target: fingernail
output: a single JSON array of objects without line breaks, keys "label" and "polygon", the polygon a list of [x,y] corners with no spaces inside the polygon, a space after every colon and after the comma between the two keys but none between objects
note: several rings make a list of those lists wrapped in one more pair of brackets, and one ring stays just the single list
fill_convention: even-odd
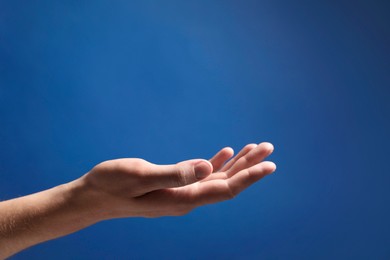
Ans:
[{"label": "fingernail", "polygon": [[199,161],[201,162],[196,163],[194,167],[195,173],[195,175],[198,180],[203,179],[208,176],[211,172],[212,170],[209,163],[208,163],[204,161]]},{"label": "fingernail", "polygon": [[277,167],[275,163],[271,162],[269,162],[269,168],[270,166],[269,170],[269,174],[271,174],[275,172]]}]

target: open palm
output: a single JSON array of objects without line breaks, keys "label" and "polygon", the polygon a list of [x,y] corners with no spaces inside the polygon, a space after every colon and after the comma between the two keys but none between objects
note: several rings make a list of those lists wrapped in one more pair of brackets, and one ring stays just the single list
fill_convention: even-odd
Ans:
[{"label": "open palm", "polygon": [[231,199],[249,186],[268,174],[272,173],[276,168],[275,163],[262,161],[274,151],[271,143],[248,144],[234,157],[230,160],[234,153],[232,149],[227,147],[221,150],[210,160],[200,159],[193,159],[170,165],[159,165],[137,158],[127,158],[104,161],[91,169],[88,173],[73,181],[47,190],[7,201],[0,202],[0,258],[4,258],[30,246],[75,232],[100,221],[114,218],[176,216],[183,215],[195,208],[203,205]]},{"label": "open palm", "polygon": [[[194,208],[207,204],[214,203],[234,198],[239,193],[263,177],[275,171],[276,167],[274,163],[262,161],[273,152],[273,146],[269,143],[262,143],[258,145],[254,144],[246,145],[235,157],[228,161],[233,155],[233,150],[228,147],[221,150],[212,158],[208,161],[212,164],[214,170],[209,176],[202,180],[184,186],[159,189],[148,192],[133,199],[138,206],[142,208],[143,216],[150,217],[154,217],[172,215],[174,216],[186,214]],[[158,166],[161,167],[172,167],[170,166]]]}]

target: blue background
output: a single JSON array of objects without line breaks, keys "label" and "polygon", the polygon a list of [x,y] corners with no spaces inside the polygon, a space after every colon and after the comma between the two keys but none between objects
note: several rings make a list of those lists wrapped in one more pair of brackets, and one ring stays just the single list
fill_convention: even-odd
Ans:
[{"label": "blue background", "polygon": [[151,219],[134,218],[102,222],[72,235],[31,248],[17,255],[13,259],[84,259],[175,258],[198,259],[390,259],[390,182],[388,162],[390,139],[390,29],[389,2],[384,1],[76,1],[0,1],[0,199],[4,200],[31,193],[73,180],[101,161],[121,157],[140,157],[156,163],[171,163],[190,158],[208,158],[223,146],[232,146],[236,151],[249,142],[271,141],[277,148],[271,158],[279,165],[277,172],[251,187],[233,200],[200,208],[184,217]]}]

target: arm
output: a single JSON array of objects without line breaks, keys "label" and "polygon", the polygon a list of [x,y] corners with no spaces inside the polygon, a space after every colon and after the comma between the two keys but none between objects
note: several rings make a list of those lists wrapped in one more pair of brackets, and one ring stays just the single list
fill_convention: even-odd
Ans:
[{"label": "arm", "polygon": [[224,148],[208,161],[199,159],[184,161],[174,165],[156,165],[140,159],[120,159],[107,161],[97,165],[88,173],[76,180],[44,191],[16,199],[0,202],[0,260],[33,245],[72,233],[103,220],[127,217],[152,217],[184,215],[199,206],[231,199],[243,190],[266,175],[272,173],[276,167],[272,162],[262,162],[273,150],[273,146],[267,142],[258,145],[252,144],[245,146],[232,160],[225,162],[234,155],[231,148]]}]

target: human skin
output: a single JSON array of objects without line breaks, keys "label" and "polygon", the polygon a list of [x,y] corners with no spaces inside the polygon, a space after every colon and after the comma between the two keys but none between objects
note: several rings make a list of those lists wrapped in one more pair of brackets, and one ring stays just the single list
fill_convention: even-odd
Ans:
[{"label": "human skin", "polygon": [[263,160],[273,152],[273,146],[269,142],[258,144],[248,144],[234,157],[230,160],[234,153],[232,149],[228,147],[221,150],[209,160],[197,159],[185,161],[172,165],[156,165],[141,159],[134,158],[118,159],[103,162],[97,165],[86,174],[71,182],[40,192],[11,200],[0,202],[0,260],[8,257],[24,249],[39,243],[67,235],[104,220],[129,217],[143,217],[180,216],[188,213],[195,208],[204,205],[219,202],[233,198],[242,191],[265,176],[275,171],[276,164]]}]

